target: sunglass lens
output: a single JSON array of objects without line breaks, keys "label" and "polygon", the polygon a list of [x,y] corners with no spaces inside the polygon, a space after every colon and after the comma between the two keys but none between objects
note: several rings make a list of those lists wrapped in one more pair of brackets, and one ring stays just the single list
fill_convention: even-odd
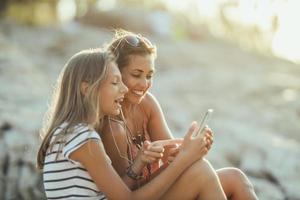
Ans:
[{"label": "sunglass lens", "polygon": [[134,47],[137,47],[138,46],[140,41],[138,37],[134,36],[128,36],[124,39],[128,42],[127,43]]}]

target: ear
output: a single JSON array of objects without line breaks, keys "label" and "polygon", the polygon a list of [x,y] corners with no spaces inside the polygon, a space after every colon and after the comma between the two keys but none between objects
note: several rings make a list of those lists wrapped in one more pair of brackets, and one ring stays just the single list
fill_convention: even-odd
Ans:
[{"label": "ear", "polygon": [[84,95],[86,95],[86,94],[88,90],[89,84],[87,82],[83,81],[80,86],[81,93]]}]

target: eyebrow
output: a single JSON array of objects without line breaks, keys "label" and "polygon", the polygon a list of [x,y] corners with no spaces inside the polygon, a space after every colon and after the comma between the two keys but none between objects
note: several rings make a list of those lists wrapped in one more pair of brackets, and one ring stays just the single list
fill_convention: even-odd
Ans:
[{"label": "eyebrow", "polygon": [[[137,71],[141,73],[145,72],[144,71],[139,69],[135,69],[132,71]],[[150,69],[149,73],[154,73],[155,71],[155,69],[151,70]]]},{"label": "eyebrow", "polygon": [[121,79],[121,76],[117,74],[113,74],[112,77],[112,79],[118,78],[116,79]]}]

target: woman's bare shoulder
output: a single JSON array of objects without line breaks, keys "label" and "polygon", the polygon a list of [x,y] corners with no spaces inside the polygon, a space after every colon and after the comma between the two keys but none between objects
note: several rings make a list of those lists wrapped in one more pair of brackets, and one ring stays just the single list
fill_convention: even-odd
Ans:
[{"label": "woman's bare shoulder", "polygon": [[158,102],[156,98],[152,93],[148,92],[145,96],[141,103],[141,104],[145,109],[149,109],[151,110],[156,107],[159,106]]},{"label": "woman's bare shoulder", "polygon": [[141,101],[141,105],[145,111],[151,115],[155,114],[159,112],[160,112],[161,108],[159,103],[156,98],[153,94],[148,92],[145,96],[142,102]]}]

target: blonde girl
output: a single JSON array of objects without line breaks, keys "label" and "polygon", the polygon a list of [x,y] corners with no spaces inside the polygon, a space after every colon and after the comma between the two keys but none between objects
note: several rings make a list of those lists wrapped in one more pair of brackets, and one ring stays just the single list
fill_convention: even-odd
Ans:
[{"label": "blonde girl", "polygon": [[[197,127],[194,122],[189,129],[183,141],[182,148],[170,167],[150,182],[143,187],[132,192],[123,182],[112,166],[111,162],[106,153],[99,135],[103,134],[94,130],[100,130],[104,116],[111,116],[120,114],[121,104],[125,94],[128,90],[122,81],[120,72],[116,64],[113,56],[108,52],[103,51],[99,49],[91,49],[82,51],[74,55],[65,65],[59,77],[52,104],[48,112],[46,121],[42,130],[43,140],[37,156],[38,167],[43,170],[43,179],[45,191],[47,199],[70,199],[97,200],[102,199],[123,200],[158,199],[164,195],[185,170],[195,162],[203,157],[207,151],[206,147],[208,140],[205,138],[192,138],[191,135]],[[215,199],[225,199],[215,175],[212,172],[210,184],[215,184],[219,195]]]}]

